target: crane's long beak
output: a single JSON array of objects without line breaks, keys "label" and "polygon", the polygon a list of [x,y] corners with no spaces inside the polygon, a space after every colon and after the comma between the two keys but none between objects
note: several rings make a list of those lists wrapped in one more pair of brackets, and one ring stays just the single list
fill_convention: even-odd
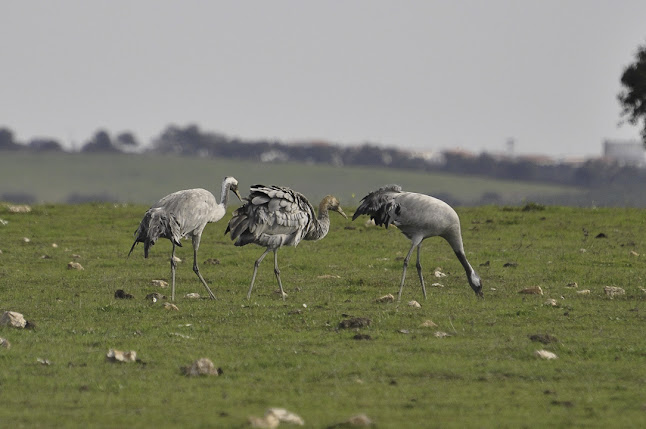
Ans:
[{"label": "crane's long beak", "polygon": [[341,208],[342,207],[339,207],[335,210],[345,218],[348,219],[347,215],[345,214]]},{"label": "crane's long beak", "polygon": [[237,188],[233,190],[235,195],[236,195],[238,199],[242,202],[242,198]]}]

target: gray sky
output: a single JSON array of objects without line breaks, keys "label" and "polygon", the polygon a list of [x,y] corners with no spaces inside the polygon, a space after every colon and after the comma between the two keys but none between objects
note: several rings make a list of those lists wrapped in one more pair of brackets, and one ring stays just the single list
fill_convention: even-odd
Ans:
[{"label": "gray sky", "polygon": [[638,46],[646,43],[646,0],[602,0],[362,1],[175,1],[161,0],[32,2],[0,0],[0,126],[11,128],[22,142],[37,137],[53,137],[65,144],[72,141],[82,144],[100,128],[113,133],[130,130],[145,144],[170,125],[198,124],[202,129],[242,138],[275,138],[285,142],[319,139],[341,144],[372,143],[418,150],[438,150],[457,147],[473,151],[503,151],[509,137],[515,138],[517,153],[541,153],[554,156],[599,154],[603,138],[637,139],[640,130],[628,124],[618,127],[620,108],[616,98],[622,69],[632,61]]}]

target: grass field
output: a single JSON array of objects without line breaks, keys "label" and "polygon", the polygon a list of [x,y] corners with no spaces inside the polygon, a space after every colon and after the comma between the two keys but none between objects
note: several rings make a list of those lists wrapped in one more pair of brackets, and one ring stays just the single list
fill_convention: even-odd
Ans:
[{"label": "grass field", "polygon": [[486,195],[497,194],[500,203],[511,204],[562,195],[577,195],[583,191],[576,188],[435,173],[378,168],[338,167],[290,163],[286,164],[271,164],[232,160],[144,155],[69,154],[63,153],[22,153],[4,152],[0,158],[0,195],[28,194],[41,203],[63,203],[73,200],[113,201],[146,204],[151,204],[172,191],[200,187],[219,192],[221,179],[228,175],[236,177],[240,182],[241,189],[248,189],[250,185],[258,183],[290,186],[305,194],[312,200],[318,201],[328,194],[335,194],[345,206],[358,206],[360,197],[378,187],[392,183],[400,184],[408,190],[436,195],[448,195],[466,205],[479,204]]},{"label": "grass field", "polygon": [[[270,257],[261,265],[251,301],[245,300],[254,262],[263,249],[253,246],[236,248],[224,234],[225,220],[206,227],[200,251],[201,271],[219,300],[185,299],[188,292],[206,293],[191,269],[192,252],[188,241],[179,251],[177,312],[143,299],[150,292],[170,293],[150,285],[152,279],[169,279],[170,242],[161,239],[145,260],[141,246],[127,259],[133,233],[147,205],[35,205],[31,213],[11,213],[0,204],[0,311],[20,311],[36,327],[26,330],[0,326],[0,336],[11,342],[11,349],[0,348],[0,427],[247,427],[248,416],[261,416],[268,407],[283,407],[303,417],[307,427],[326,428],[363,412],[381,428],[546,427],[644,427],[646,423],[646,351],[645,328],[646,218],[642,209],[580,209],[556,207],[530,211],[492,206],[459,209],[467,256],[484,281],[485,300],[477,299],[469,287],[460,265],[443,239],[427,239],[421,256],[430,297],[424,300],[413,268],[409,273],[401,304],[377,303],[376,298],[397,291],[408,242],[395,228],[383,229],[364,225],[365,218],[351,223],[333,213],[331,233],[321,242],[305,242],[279,252],[283,283],[289,296],[284,303],[277,294]],[[208,357],[224,372],[218,377],[185,377],[180,369],[201,357]],[[141,362],[117,364],[105,361],[109,349],[135,350]],[[369,327],[339,330],[339,323],[352,316],[371,319]],[[603,286],[622,286],[627,295],[609,299]],[[558,354],[557,360],[542,360],[533,355],[540,348]],[[530,335],[552,335],[558,341],[546,344],[530,340]],[[518,294],[521,289],[540,285],[544,296]],[[114,299],[117,288],[134,295],[134,299]],[[68,270],[67,263],[76,259],[85,270]],[[436,328],[420,326],[429,319],[438,324]],[[436,266],[448,276],[433,278]],[[419,300],[421,308],[407,306],[409,300]],[[548,298],[556,299],[558,306],[544,305]],[[451,335],[444,338],[435,337],[438,330]],[[353,339],[358,332],[370,339]],[[220,264],[205,263],[215,257]]]}]

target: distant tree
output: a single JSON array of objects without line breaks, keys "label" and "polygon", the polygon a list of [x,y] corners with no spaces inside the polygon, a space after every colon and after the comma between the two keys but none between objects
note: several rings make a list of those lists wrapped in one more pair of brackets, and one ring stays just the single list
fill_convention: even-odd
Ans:
[{"label": "distant tree", "polygon": [[10,129],[6,128],[0,128],[0,150],[18,150],[23,148],[22,146],[14,141],[14,134]]},{"label": "distant tree", "polygon": [[641,134],[644,145],[646,145],[646,44],[639,47],[635,56],[635,62],[625,68],[621,78],[621,83],[624,87],[617,97],[622,105],[622,116],[627,118],[629,123],[635,125],[643,120],[643,127]]},{"label": "distant tree", "polygon": [[139,143],[136,137],[130,132],[123,132],[118,134],[116,138],[116,142],[119,146],[124,147],[133,148],[133,149],[139,146]]},{"label": "distant tree", "polygon": [[28,145],[29,148],[35,151],[63,151],[61,144],[57,141],[53,139],[47,138],[38,138],[30,141]]},{"label": "distant tree", "polygon": [[109,134],[104,130],[100,130],[82,147],[81,152],[93,152],[112,153],[116,153],[121,151],[113,142]]}]

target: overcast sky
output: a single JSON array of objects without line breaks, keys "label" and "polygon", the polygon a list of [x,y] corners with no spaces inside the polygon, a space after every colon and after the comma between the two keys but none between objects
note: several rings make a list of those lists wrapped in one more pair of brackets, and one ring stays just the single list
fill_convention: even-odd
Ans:
[{"label": "overcast sky", "polygon": [[639,129],[627,124],[619,128],[620,108],[616,97],[623,68],[633,61],[638,46],[646,43],[646,0],[602,0],[360,1],[186,1],[150,0],[107,1],[65,0],[35,2],[0,0],[0,127],[9,127],[23,143],[35,137],[54,137],[64,144],[82,144],[101,128],[113,134],[131,130],[143,144],[160,134],[169,125],[198,124],[202,129],[245,139],[268,138],[288,142],[314,139],[343,144],[373,143],[424,151],[458,147],[475,152],[505,150],[507,139],[514,138],[516,152],[568,156],[600,154],[603,139],[638,139]]}]

